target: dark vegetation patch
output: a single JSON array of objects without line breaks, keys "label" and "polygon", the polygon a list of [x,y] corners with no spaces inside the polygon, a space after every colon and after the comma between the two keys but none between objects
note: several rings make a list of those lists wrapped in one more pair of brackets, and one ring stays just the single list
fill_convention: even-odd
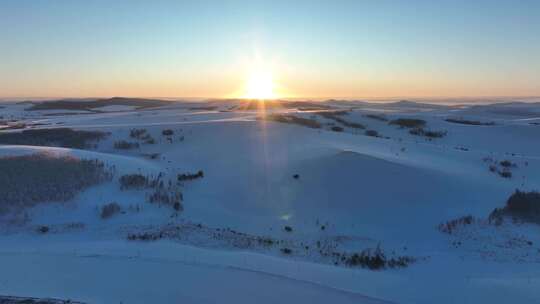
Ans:
[{"label": "dark vegetation patch", "polygon": [[154,144],[156,143],[154,138],[150,135],[146,129],[131,129],[130,132],[130,137],[138,140],[142,141],[147,144]]},{"label": "dark vegetation patch", "polygon": [[507,200],[506,205],[502,208],[497,208],[489,215],[490,222],[502,222],[503,218],[508,217],[518,221],[528,222],[540,224],[540,193],[536,191],[527,192],[516,190]]},{"label": "dark vegetation patch", "polygon": [[162,131],[162,135],[166,136],[170,136],[174,135],[174,131],[171,129],[165,129]]},{"label": "dark vegetation patch", "polygon": [[388,123],[391,125],[396,125],[402,128],[422,128],[426,126],[426,121],[421,119],[400,118],[392,120]]},{"label": "dark vegetation patch", "polygon": [[280,251],[284,254],[288,255],[292,254],[292,249],[288,248],[284,247],[286,248],[281,248]]},{"label": "dark vegetation patch", "polygon": [[47,298],[38,298],[24,297],[2,296],[0,294],[0,304],[82,304],[84,303],[70,300],[63,300]]},{"label": "dark vegetation patch", "polygon": [[286,232],[292,232],[293,230],[291,226],[285,226],[284,229]]},{"label": "dark vegetation patch", "polygon": [[194,111],[214,111],[218,109],[218,107],[216,106],[201,106],[199,107],[193,107],[189,108],[189,110]]},{"label": "dark vegetation patch", "polygon": [[121,211],[121,208],[119,204],[115,202],[111,202],[101,207],[100,217],[103,219],[107,219],[113,217],[113,216]]},{"label": "dark vegetation patch", "polygon": [[385,122],[389,119],[384,116],[379,114],[365,114],[364,116],[368,118],[376,120]]},{"label": "dark vegetation patch", "polygon": [[187,173],[179,174],[177,175],[177,179],[179,182],[195,180],[196,179],[203,178],[204,176],[204,172],[201,170],[200,170],[196,173]]},{"label": "dark vegetation patch", "polygon": [[156,176],[152,176],[150,175],[146,176],[139,174],[129,174],[121,176],[119,180],[121,190],[137,190],[150,189],[150,192],[146,196],[146,201],[153,204],[169,206],[176,211],[183,211],[183,195],[178,185],[170,180],[166,181],[161,173]]},{"label": "dark vegetation patch", "polygon": [[505,167],[503,168],[517,167],[517,165],[508,160],[504,160],[499,162],[500,166]]},{"label": "dark vegetation patch", "polygon": [[173,103],[172,101],[152,99],[126,98],[117,97],[107,99],[85,100],[60,100],[35,103],[30,107],[24,110],[30,111],[39,110],[82,110],[91,111],[97,108],[113,105],[120,105],[137,107],[137,109],[151,108],[169,105]]},{"label": "dark vegetation patch", "polygon": [[379,133],[375,130],[366,130],[364,134],[367,136],[375,137],[379,137]]},{"label": "dark vegetation patch", "polygon": [[27,126],[27,124],[23,122],[14,122],[16,123],[2,124],[5,126],[0,129],[4,130],[12,130],[25,129]]},{"label": "dark vegetation patch", "polygon": [[56,128],[52,129],[46,129],[26,130],[19,132],[0,133],[0,144],[23,145],[48,146],[75,148],[88,148],[92,142],[97,142],[106,137],[108,133],[97,131],[91,131],[75,130],[68,128]]},{"label": "dark vegetation patch", "polygon": [[342,127],[338,126],[332,126],[331,129],[332,131],[337,132],[343,132],[344,130]]},{"label": "dark vegetation patch", "polygon": [[358,267],[367,268],[371,270],[379,270],[387,268],[403,268],[416,261],[413,257],[405,256],[401,256],[388,258],[381,248],[378,246],[374,249],[365,249],[359,253],[355,253],[350,255],[344,254],[341,255],[341,261],[347,265],[353,267]]},{"label": "dark vegetation patch", "polygon": [[444,120],[451,123],[470,125],[483,126],[491,126],[495,125],[495,122],[483,122],[479,121],[462,119],[456,118],[448,118]]},{"label": "dark vegetation patch", "polygon": [[182,206],[183,197],[182,193],[178,190],[171,190],[170,188],[166,189],[161,187],[157,187],[157,188],[147,196],[147,200],[149,203],[163,205],[171,206],[175,211],[183,211],[183,204]]},{"label": "dark vegetation patch", "polygon": [[348,111],[327,111],[325,112],[318,112],[317,114],[327,119],[333,120],[343,125],[343,126],[352,128],[357,129],[365,129],[366,127],[362,124],[348,121],[342,118],[341,116],[348,114]]},{"label": "dark vegetation patch", "polygon": [[264,119],[276,122],[294,124],[303,126],[311,128],[321,128],[321,124],[317,121],[313,119],[302,118],[291,114],[271,114],[266,116],[262,118]]},{"label": "dark vegetation patch", "polygon": [[71,199],[78,193],[89,187],[112,179],[113,170],[105,166],[101,161],[80,159],[66,156],[60,157],[54,157],[44,154],[35,154],[31,155],[6,157],[0,158],[0,212],[21,210],[43,202],[58,201],[63,202]]},{"label": "dark vegetation patch", "polygon": [[444,223],[442,223],[438,226],[438,230],[444,233],[451,234],[457,229],[464,226],[470,225],[477,221],[472,215],[468,215],[466,216],[460,217],[456,219],[451,220]]},{"label": "dark vegetation patch", "polygon": [[160,154],[161,153],[150,153],[148,154],[142,154],[142,156],[148,159],[150,159],[154,160],[159,158]]},{"label": "dark vegetation patch", "polygon": [[130,142],[123,140],[119,140],[114,143],[114,147],[115,149],[124,150],[136,149],[140,147],[140,144],[137,142]]},{"label": "dark vegetation patch", "polygon": [[41,234],[45,234],[49,232],[50,230],[50,228],[49,227],[45,225],[43,225],[39,226],[36,230],[37,232]]},{"label": "dark vegetation patch", "polygon": [[409,133],[413,135],[422,136],[424,136],[430,138],[441,138],[447,135],[447,131],[438,131],[430,130],[422,128],[414,128],[410,130],[409,129]]},{"label": "dark vegetation patch", "polygon": [[389,255],[384,253],[378,246],[374,249],[366,249],[358,253],[350,252],[343,252],[338,250],[339,244],[345,240],[343,236],[326,237],[315,240],[295,240],[290,238],[278,239],[266,236],[261,236],[244,233],[227,228],[212,228],[201,224],[197,224],[186,221],[162,226],[151,226],[146,228],[136,227],[134,231],[127,234],[127,239],[131,241],[155,241],[163,239],[175,240],[184,243],[206,247],[221,248],[232,247],[236,249],[268,252],[268,250],[284,255],[298,257],[315,258],[330,264],[351,267],[361,267],[376,270],[387,268],[397,268],[406,267],[417,260],[413,257],[396,255],[394,251]]},{"label": "dark vegetation patch", "polygon": [[131,129],[130,132],[130,136],[131,138],[140,139],[147,134],[147,130],[145,129]]},{"label": "dark vegetation patch", "polygon": [[149,181],[148,177],[140,174],[125,174],[127,175],[123,175],[119,178],[120,186],[121,190],[142,189],[149,187]]}]

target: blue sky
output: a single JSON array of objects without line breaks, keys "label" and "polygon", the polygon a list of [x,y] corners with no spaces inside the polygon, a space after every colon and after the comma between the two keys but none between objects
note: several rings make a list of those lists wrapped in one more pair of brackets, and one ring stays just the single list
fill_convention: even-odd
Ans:
[{"label": "blue sky", "polygon": [[230,97],[240,90],[251,69],[269,69],[283,96],[331,97],[458,96],[540,95],[540,1],[237,1],[84,1],[0,0],[0,97],[170,96]]}]

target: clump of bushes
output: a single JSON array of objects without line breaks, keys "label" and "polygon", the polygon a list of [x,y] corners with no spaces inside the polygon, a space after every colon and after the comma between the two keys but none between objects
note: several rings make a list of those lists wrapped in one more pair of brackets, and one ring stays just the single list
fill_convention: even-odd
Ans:
[{"label": "clump of bushes", "polygon": [[286,232],[292,232],[293,230],[291,226],[285,226],[284,229]]},{"label": "clump of bushes", "polygon": [[454,118],[446,118],[445,121],[453,123],[469,125],[475,125],[490,126],[495,125],[495,122],[485,122],[470,120]]},{"label": "clump of bushes", "polygon": [[115,202],[111,202],[111,203],[105,205],[101,207],[100,217],[103,219],[107,219],[113,216],[117,213],[121,211],[121,208],[119,204]]},{"label": "clump of bushes", "polygon": [[54,128],[52,129],[44,129],[24,130],[21,132],[0,133],[0,144],[21,145],[49,146],[73,148],[81,149],[90,147],[90,143],[99,141],[107,136],[108,133],[97,131],[91,131],[75,130],[68,128]]},{"label": "clump of bushes", "polygon": [[468,215],[466,216],[465,216],[442,223],[438,226],[438,230],[444,233],[451,234],[459,227],[469,225],[475,222],[476,220],[473,216],[469,215]]},{"label": "clump of bushes", "polygon": [[81,191],[89,187],[111,179],[113,175],[113,170],[107,167],[100,160],[88,160],[65,156],[57,157],[42,153],[29,155],[4,157],[0,158],[0,212],[20,209],[33,206],[39,203],[55,201],[68,201]]},{"label": "clump of bushes", "polygon": [[201,170],[200,170],[196,173],[188,173],[178,174],[177,176],[177,180],[181,182],[184,181],[188,181],[197,179],[205,177],[204,176],[204,172]]},{"label": "clump of bushes", "polygon": [[518,220],[540,224],[540,193],[536,191],[527,192],[518,190],[516,190],[508,199],[505,206],[502,208],[497,208],[489,215],[490,222],[500,220],[504,217],[508,216]]},{"label": "clump of bushes", "polygon": [[313,119],[302,118],[291,114],[272,114],[265,116],[264,119],[272,121],[284,123],[295,124],[305,126],[311,128],[317,128],[315,129],[321,128],[321,124],[317,121]]},{"label": "clump of bushes", "polygon": [[342,127],[336,126],[332,126],[331,129],[332,131],[337,132],[343,132],[344,129]]},{"label": "clump of bushes", "polygon": [[114,148],[117,149],[126,150],[139,148],[139,143],[135,142],[130,142],[123,140],[119,140],[114,143]]},{"label": "clump of bushes", "polygon": [[426,121],[421,119],[401,118],[396,119],[392,120],[388,123],[391,125],[397,125],[401,127],[402,128],[422,128],[426,125]]}]

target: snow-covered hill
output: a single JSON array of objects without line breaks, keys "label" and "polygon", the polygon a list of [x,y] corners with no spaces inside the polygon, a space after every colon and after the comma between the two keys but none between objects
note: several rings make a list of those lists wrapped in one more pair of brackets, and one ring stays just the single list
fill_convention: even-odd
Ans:
[{"label": "snow-covered hill", "polygon": [[[160,107],[101,106],[96,112],[41,108],[26,112],[31,104],[6,104],[0,111],[6,130],[0,132],[0,157],[45,153],[52,157],[66,156],[99,160],[115,171],[112,180],[86,189],[67,202],[44,202],[15,214],[3,214],[0,218],[0,295],[71,299],[87,303],[213,303],[217,302],[354,303],[536,303],[540,301],[540,241],[539,226],[529,223],[491,225],[487,220],[492,209],[502,207],[515,189],[540,191],[540,127],[537,123],[538,104],[463,106],[434,106],[406,101],[389,104],[329,101],[323,107],[287,105],[255,110],[242,106],[241,101],[230,100],[199,103],[168,102]],[[82,148],[11,145],[2,134],[57,128],[108,132],[105,138]],[[403,266],[390,263],[376,269],[354,262],[354,253],[381,251],[389,261],[406,261]],[[438,225],[466,215],[474,216],[476,222],[458,227],[458,233],[450,234],[439,231]],[[164,186],[124,187],[121,176],[137,174]],[[169,195],[181,192],[182,209],[150,201],[153,194]],[[120,209],[110,217],[102,217],[103,206],[114,202]],[[55,139],[50,145],[62,145],[62,139]]]}]

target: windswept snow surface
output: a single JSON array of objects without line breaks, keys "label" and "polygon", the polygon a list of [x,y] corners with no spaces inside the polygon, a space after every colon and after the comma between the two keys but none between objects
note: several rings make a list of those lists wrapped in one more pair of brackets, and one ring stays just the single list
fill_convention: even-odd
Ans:
[{"label": "windswept snow surface", "polygon": [[[259,111],[234,111],[235,101],[205,103],[180,103],[161,108],[135,110],[127,106],[106,108],[104,112],[80,114],[57,110],[53,116],[44,111],[25,111],[20,104],[5,104],[0,115],[35,129],[63,127],[110,132],[109,137],[86,150],[50,147],[0,145],[0,157],[36,153],[98,159],[114,169],[114,180],[86,190],[69,202],[45,202],[20,214],[0,216],[0,295],[71,299],[87,303],[277,303],[540,303],[540,230],[538,225],[506,223],[498,228],[486,222],[492,209],[502,207],[513,190],[540,190],[540,124],[538,104],[503,104],[472,106],[436,106],[406,102],[375,104],[363,102],[326,102],[334,110],[348,110],[341,118],[378,132],[379,137],[366,136],[363,129],[350,127],[311,111],[288,108]],[[124,174],[159,176],[176,184],[177,174],[204,172],[203,178],[182,182],[183,211],[148,203],[149,190],[121,190],[118,178]],[[331,254],[337,252],[355,252],[379,246],[389,256],[411,256],[416,261],[405,268],[368,269],[348,266]],[[410,134],[408,129],[387,123],[396,118],[424,119],[429,130],[448,132],[440,139]],[[260,119],[268,113],[292,115],[318,121],[323,126],[318,129]],[[436,229],[441,223],[469,214],[480,220],[450,236]],[[514,163],[509,180],[488,169],[505,159]],[[102,206],[115,201],[122,211],[108,219],[99,218]],[[154,232],[161,237],[154,241],[130,241],[127,236]],[[130,129],[146,129],[154,144],[130,136]],[[139,149],[117,150],[113,144],[121,140],[139,143]],[[490,122],[494,125],[473,125],[450,123],[447,118]],[[260,246],[256,238],[275,240],[272,246]],[[342,132],[331,131],[334,126],[342,126]],[[43,225],[49,228],[47,233],[38,232]],[[172,130],[174,135],[163,135],[163,130]],[[282,248],[293,250],[284,255]],[[370,118],[374,114],[384,119]]]}]

